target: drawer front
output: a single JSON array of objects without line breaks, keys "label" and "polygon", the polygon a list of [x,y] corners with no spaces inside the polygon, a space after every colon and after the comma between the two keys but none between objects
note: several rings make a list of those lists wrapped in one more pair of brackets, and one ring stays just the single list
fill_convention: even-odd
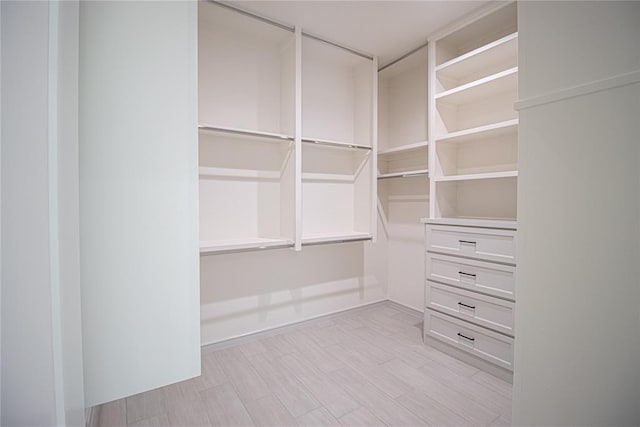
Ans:
[{"label": "drawer front", "polygon": [[489,331],[477,326],[461,320],[427,309],[425,312],[425,331],[426,335],[445,342],[464,351],[511,371],[513,370],[513,338]]},{"label": "drawer front", "polygon": [[431,251],[448,254],[475,258],[477,259],[516,264],[516,230],[507,230],[450,226],[445,226],[426,224],[426,241],[427,251]]},{"label": "drawer front", "polygon": [[515,300],[516,267],[512,266],[451,256],[428,252],[426,256],[426,276],[427,280],[439,282],[490,295]]},{"label": "drawer front", "polygon": [[427,307],[477,324],[512,336],[514,335],[514,308],[515,304],[511,302],[433,282],[427,282],[426,293]]}]

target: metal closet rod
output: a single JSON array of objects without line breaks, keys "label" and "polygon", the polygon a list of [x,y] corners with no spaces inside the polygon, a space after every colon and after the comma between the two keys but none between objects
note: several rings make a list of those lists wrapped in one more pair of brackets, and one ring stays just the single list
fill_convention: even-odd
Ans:
[{"label": "metal closet rod", "polygon": [[383,66],[378,69],[378,72],[382,71],[387,68],[410,56],[411,55],[427,46],[429,42],[426,42],[421,45],[393,60],[389,63]]},{"label": "metal closet rod", "polygon": [[373,60],[373,56],[356,50],[345,46],[335,42],[321,37],[313,34],[308,33],[303,30],[302,33],[303,36],[316,40],[347,51],[351,53],[369,60]]},{"label": "metal closet rod", "polygon": [[215,0],[207,0],[209,2],[228,9],[235,11],[244,15],[278,27],[282,29],[286,30],[290,32],[295,32],[295,27],[279,22],[273,20],[256,14],[229,4]]}]

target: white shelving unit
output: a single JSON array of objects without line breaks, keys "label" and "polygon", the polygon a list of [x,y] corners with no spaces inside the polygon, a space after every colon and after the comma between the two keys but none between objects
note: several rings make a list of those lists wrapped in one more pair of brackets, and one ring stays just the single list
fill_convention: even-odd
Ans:
[{"label": "white shelving unit", "polygon": [[472,22],[462,25],[436,37],[430,44],[430,57],[435,60],[430,69],[430,86],[435,94],[430,102],[430,116],[434,124],[431,134],[430,162],[432,203],[430,209],[430,218],[484,218],[516,220],[517,162],[517,134],[518,120],[514,105],[517,98],[517,34],[516,3],[511,3]]},{"label": "white shelving unit", "polygon": [[429,86],[434,96],[430,99],[429,114],[432,123],[430,151],[430,218],[425,218],[426,260],[426,298],[424,341],[509,381],[513,369],[515,260],[518,160],[518,118],[514,106],[517,96],[517,6],[514,2],[462,23],[430,41],[429,48]]},{"label": "white shelving unit", "polygon": [[301,215],[302,219],[301,241],[302,245],[372,239],[375,235],[375,203],[376,185],[374,168],[377,143],[373,127],[375,122],[376,110],[374,103],[376,92],[376,60],[307,34],[302,35],[302,135],[301,139],[302,165],[301,177],[302,191]]},{"label": "white shelving unit", "polygon": [[383,67],[378,71],[379,138],[378,161],[378,195],[381,218],[388,231],[387,222],[396,220],[395,215],[390,215],[391,209],[410,210],[417,220],[424,215],[422,211],[427,209],[429,188],[428,147],[428,130],[427,49],[426,45],[414,50]]},{"label": "white shelving unit", "polygon": [[295,100],[295,36],[293,30],[260,20],[216,3],[199,2],[199,148],[200,254],[208,254],[293,246],[295,238]]}]

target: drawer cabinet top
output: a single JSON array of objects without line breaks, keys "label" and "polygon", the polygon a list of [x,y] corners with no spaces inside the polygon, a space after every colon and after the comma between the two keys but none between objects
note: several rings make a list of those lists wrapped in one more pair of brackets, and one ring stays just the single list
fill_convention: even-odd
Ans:
[{"label": "drawer cabinet top", "polygon": [[422,218],[421,222],[426,224],[441,225],[448,225],[466,227],[490,228],[512,230],[517,230],[517,222],[512,220],[475,219],[459,218]]}]

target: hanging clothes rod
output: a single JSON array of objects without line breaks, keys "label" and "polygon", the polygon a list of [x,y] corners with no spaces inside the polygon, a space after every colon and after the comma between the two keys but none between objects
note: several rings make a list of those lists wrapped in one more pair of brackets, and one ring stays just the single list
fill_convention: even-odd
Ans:
[{"label": "hanging clothes rod", "polygon": [[356,50],[354,49],[326,39],[319,36],[315,35],[302,31],[302,35],[309,38],[322,42],[349,52],[351,53],[369,60],[373,60],[373,56]]},{"label": "hanging clothes rod", "polygon": [[411,55],[420,50],[428,45],[428,42],[427,42],[415,48],[408,52],[393,60],[389,63],[383,66],[378,69],[378,72],[382,71],[387,68],[410,56]]},{"label": "hanging clothes rod", "polygon": [[368,146],[338,142],[328,141],[319,139],[315,139],[303,138],[301,141],[304,143],[309,143],[336,147],[348,149],[372,150],[372,147]]},{"label": "hanging clothes rod", "polygon": [[209,2],[222,7],[235,11],[244,15],[258,20],[278,27],[282,29],[286,30],[290,32],[294,32],[295,28],[286,24],[279,22],[273,20],[256,14],[226,3],[221,2],[216,0],[208,0]]}]

